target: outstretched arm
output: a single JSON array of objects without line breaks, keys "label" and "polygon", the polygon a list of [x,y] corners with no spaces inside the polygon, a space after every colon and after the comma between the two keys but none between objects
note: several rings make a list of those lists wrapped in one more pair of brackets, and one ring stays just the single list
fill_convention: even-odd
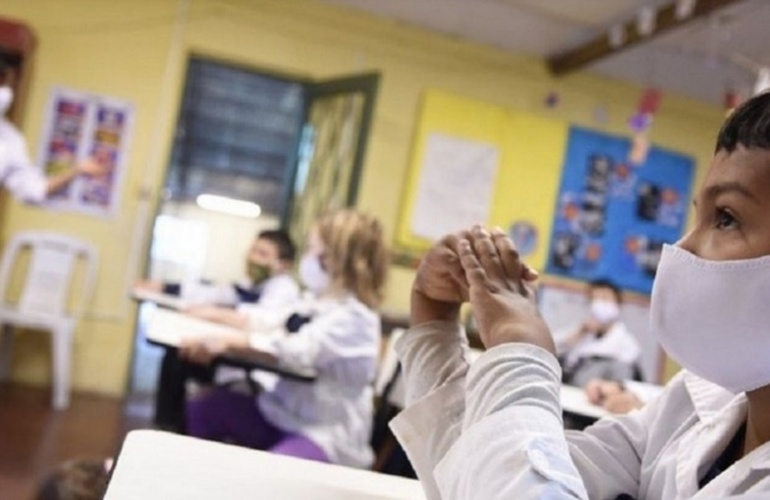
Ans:
[{"label": "outstretched arm", "polygon": [[80,175],[84,175],[97,177],[107,175],[108,169],[97,162],[92,157],[84,162],[68,168],[62,172],[47,177],[46,196],[53,194],[61,190],[71,183],[74,179]]}]

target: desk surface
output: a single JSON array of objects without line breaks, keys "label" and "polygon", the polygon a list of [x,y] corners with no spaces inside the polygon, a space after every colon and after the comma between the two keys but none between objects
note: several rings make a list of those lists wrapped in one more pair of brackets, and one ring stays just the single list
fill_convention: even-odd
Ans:
[{"label": "desk surface", "polygon": [[590,403],[584,390],[580,387],[565,385],[561,385],[560,396],[563,411],[585,417],[599,419],[612,414],[602,407]]},{"label": "desk surface", "polygon": [[[567,385],[562,385],[560,394],[563,411],[581,416],[598,419],[606,416],[613,415],[602,407],[590,403],[583,388]],[[657,396],[663,391],[664,387],[659,385],[633,381],[625,381],[626,388],[632,392],[643,402],[647,402]]]},{"label": "desk surface", "polygon": [[[219,337],[231,338],[235,336],[246,337],[247,333],[238,329],[212,322],[192,317],[185,314],[167,309],[158,308],[151,312],[148,322],[146,332],[146,338],[150,343],[164,347],[175,348],[179,346],[183,339],[191,339],[200,338],[215,339]],[[215,360],[225,365],[249,369],[266,371],[299,381],[310,382],[315,379],[315,374],[310,372],[300,372],[275,364],[231,357],[222,357]]]},{"label": "desk surface", "polygon": [[190,305],[186,301],[176,296],[161,293],[138,289],[133,289],[130,294],[132,299],[139,302],[151,302],[163,307],[176,310],[181,310],[186,308]]},{"label": "desk surface", "polygon": [[425,499],[419,481],[372,472],[289,457],[157,431],[132,431],[127,435],[115,465],[105,498],[111,500],[163,499],[167,500],[226,499],[230,500],[268,498],[287,500],[346,500]]}]

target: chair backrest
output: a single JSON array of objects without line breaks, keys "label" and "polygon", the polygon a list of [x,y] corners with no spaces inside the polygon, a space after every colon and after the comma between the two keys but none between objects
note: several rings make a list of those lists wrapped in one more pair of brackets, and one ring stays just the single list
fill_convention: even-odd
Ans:
[{"label": "chair backrest", "polygon": [[5,249],[0,267],[0,296],[4,302],[12,272],[23,250],[28,247],[31,252],[29,266],[27,271],[21,296],[16,308],[20,312],[48,316],[62,316],[67,315],[66,307],[74,271],[78,258],[84,258],[86,265],[86,273],[79,299],[71,316],[79,317],[90,297],[96,279],[97,257],[96,251],[88,244],[76,238],[58,233],[37,231],[27,231],[16,233]]}]

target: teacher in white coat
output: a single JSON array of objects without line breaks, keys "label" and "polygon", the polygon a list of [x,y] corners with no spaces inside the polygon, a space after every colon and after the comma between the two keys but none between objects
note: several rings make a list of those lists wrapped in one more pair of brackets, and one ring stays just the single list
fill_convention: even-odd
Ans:
[{"label": "teacher in white coat", "polygon": [[107,173],[105,168],[91,159],[71,167],[60,173],[46,177],[42,171],[33,164],[29,156],[26,142],[22,133],[5,117],[13,102],[14,94],[12,85],[15,77],[15,72],[10,64],[6,62],[0,52],[0,182],[2,186],[18,199],[28,203],[41,203],[48,196],[64,188],[80,175],[99,176]]}]

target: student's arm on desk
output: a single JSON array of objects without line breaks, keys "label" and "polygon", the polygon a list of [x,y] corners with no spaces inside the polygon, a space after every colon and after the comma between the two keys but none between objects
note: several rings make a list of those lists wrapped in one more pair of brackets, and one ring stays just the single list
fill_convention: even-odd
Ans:
[{"label": "student's arm on desk", "polygon": [[206,305],[190,307],[184,310],[184,313],[197,318],[233,327],[240,330],[247,331],[249,324],[249,319],[247,315],[238,310],[230,308]]},{"label": "student's arm on desk", "polygon": [[237,307],[237,312],[244,316],[246,324],[244,328],[255,335],[259,335],[284,328],[287,320],[295,309],[287,306],[280,307],[276,306],[267,306],[261,303],[253,304],[242,304]]},{"label": "student's arm on desk", "polygon": [[264,364],[277,364],[277,357],[267,349],[257,349],[252,346],[248,338],[235,336],[229,337],[218,336],[209,338],[184,339],[179,346],[179,352],[181,357],[195,363],[208,365],[217,357],[230,357],[245,361],[251,361]]}]

